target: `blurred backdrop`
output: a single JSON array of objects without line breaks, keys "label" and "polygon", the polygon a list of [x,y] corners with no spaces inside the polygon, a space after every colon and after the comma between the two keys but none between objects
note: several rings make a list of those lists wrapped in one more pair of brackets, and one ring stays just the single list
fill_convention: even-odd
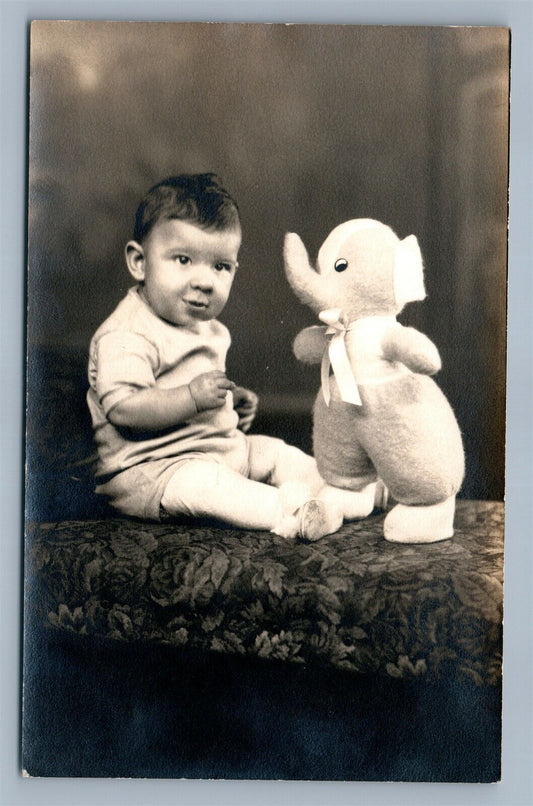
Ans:
[{"label": "blurred backdrop", "polygon": [[[465,497],[502,498],[504,479],[505,362],[509,37],[505,29],[485,28],[82,22],[38,22],[32,24],[30,80],[28,351],[47,349],[84,356],[92,333],[116,305],[131,284],[123,259],[123,247],[132,234],[134,213],[140,198],[153,183],[173,173],[215,171],[241,206],[244,238],[233,294],[221,318],[232,331],[233,343],[227,367],[230,378],[259,392],[264,412],[308,415],[319,380],[319,369],[302,367],[292,355],[291,343],[299,329],[316,321],[291,293],[282,268],[282,244],[285,231],[299,232],[313,257],[327,234],[337,224],[354,217],[374,217],[390,225],[400,237],[416,234],[425,259],[427,300],[409,305],[399,319],[424,331],[438,345],[444,363],[438,381],[454,407],[463,433],[467,458],[467,475],[462,493]],[[42,372],[38,383],[29,378],[29,396],[41,394]]]}]

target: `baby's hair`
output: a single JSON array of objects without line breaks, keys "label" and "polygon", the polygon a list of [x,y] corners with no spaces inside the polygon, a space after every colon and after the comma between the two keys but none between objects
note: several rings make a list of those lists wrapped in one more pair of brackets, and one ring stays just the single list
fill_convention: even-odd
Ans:
[{"label": "baby's hair", "polygon": [[191,221],[203,227],[221,230],[240,226],[239,210],[236,203],[222,186],[218,177],[211,172],[201,174],[186,174],[168,177],[150,188],[140,203],[135,216],[134,238],[139,244],[143,241],[157,222],[162,219],[177,219]]}]

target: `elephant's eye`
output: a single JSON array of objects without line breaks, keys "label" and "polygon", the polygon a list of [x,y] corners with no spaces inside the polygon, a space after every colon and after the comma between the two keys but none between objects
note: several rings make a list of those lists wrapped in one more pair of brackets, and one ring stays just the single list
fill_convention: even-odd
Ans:
[{"label": "elephant's eye", "polygon": [[348,268],[348,264],[347,260],[341,258],[336,261],[334,267],[337,272],[342,272]]}]

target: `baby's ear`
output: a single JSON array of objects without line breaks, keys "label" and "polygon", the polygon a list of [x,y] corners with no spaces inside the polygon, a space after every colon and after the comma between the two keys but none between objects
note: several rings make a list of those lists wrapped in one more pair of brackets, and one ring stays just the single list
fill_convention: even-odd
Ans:
[{"label": "baby's ear", "polygon": [[145,278],[145,274],[144,251],[141,245],[137,242],[132,240],[127,243],[125,249],[125,257],[127,266],[130,273],[137,282],[142,282]]}]

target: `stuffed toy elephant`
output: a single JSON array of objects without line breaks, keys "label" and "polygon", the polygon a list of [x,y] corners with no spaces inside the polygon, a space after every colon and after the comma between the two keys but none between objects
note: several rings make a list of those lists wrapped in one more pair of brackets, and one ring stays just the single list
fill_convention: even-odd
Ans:
[{"label": "stuffed toy elephant", "polygon": [[324,325],[305,328],[294,340],[294,355],[304,363],[321,363],[322,381],[313,412],[313,450],[320,473],[327,484],[323,495],[339,502],[346,520],[369,515],[384,484],[396,503],[384,520],[384,537],[391,541],[406,543],[429,543],[452,537],[456,497],[464,475],[464,455],[459,427],[450,405],[431,377],[442,366],[436,346],[418,330],[403,326],[395,319],[407,302],[425,299],[422,258],[415,235],[400,240],[389,227],[370,218],[347,221],[333,229],[319,251],[316,272],[310,265],[306,250],[298,234],[287,233],[284,250],[286,276],[297,297],[317,313]]}]

